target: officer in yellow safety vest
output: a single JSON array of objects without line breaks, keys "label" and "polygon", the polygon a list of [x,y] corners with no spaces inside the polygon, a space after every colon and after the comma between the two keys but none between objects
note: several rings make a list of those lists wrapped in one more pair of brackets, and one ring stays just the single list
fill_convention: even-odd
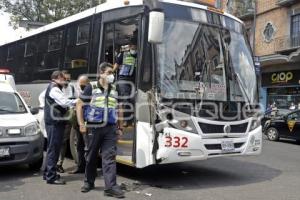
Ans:
[{"label": "officer in yellow safety vest", "polygon": [[124,198],[124,193],[117,184],[116,177],[116,147],[118,135],[122,135],[122,129],[121,125],[117,126],[118,118],[117,119],[118,94],[113,84],[114,80],[113,67],[110,63],[102,63],[99,67],[100,78],[98,82],[87,85],[81,95],[79,100],[76,105],[78,122],[80,127],[80,132],[83,134],[88,134],[88,144],[86,156],[86,162],[84,186],[81,189],[82,192],[88,192],[95,187],[94,184],[96,176],[97,162],[97,155],[101,149],[102,163],[102,167],[105,185],[104,195],[119,198]]},{"label": "officer in yellow safety vest", "polygon": [[114,67],[113,71],[117,71],[118,69],[118,81],[117,83],[120,99],[122,106],[121,106],[123,111],[126,109],[127,112],[121,117],[124,119],[124,126],[126,126],[133,121],[133,110],[135,91],[135,77],[137,65],[137,42],[135,37],[131,39],[129,46],[129,51],[125,51],[120,53],[117,57]]}]

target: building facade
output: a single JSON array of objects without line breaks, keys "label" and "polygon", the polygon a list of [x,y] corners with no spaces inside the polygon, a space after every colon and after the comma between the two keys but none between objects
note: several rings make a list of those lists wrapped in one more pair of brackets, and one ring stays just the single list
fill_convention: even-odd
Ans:
[{"label": "building facade", "polygon": [[292,103],[300,105],[300,0],[257,0],[256,30],[255,37],[255,54],[260,57],[261,69],[261,84],[262,88],[261,93],[262,96],[261,103],[266,106],[275,102],[278,108],[283,108],[288,109]]}]

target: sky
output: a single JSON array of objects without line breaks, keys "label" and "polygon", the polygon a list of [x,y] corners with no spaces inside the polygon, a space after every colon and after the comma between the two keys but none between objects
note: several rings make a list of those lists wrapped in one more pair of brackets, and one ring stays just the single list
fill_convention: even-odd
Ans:
[{"label": "sky", "polygon": [[5,42],[19,38],[20,38],[21,34],[25,32],[24,28],[20,28],[16,30],[15,30],[10,26],[9,25],[9,15],[8,13],[0,12],[0,45],[4,44]]}]

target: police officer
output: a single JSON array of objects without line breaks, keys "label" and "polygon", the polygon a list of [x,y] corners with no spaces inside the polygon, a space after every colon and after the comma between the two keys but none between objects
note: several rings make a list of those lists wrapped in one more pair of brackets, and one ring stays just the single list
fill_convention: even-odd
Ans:
[{"label": "police officer", "polygon": [[[101,149],[102,163],[102,167],[105,185],[104,195],[119,198],[124,198],[124,193],[117,184],[116,179],[116,152],[117,134],[122,134],[122,129],[119,122],[119,127],[117,127],[117,92],[114,85],[112,83],[114,82],[113,67],[110,63],[102,63],[99,67],[100,79],[95,84],[91,84],[85,87],[84,91],[77,104],[77,116],[80,127],[80,131],[84,133],[88,132],[88,145],[86,159],[86,164],[84,185],[81,189],[82,192],[88,192],[93,189],[96,175],[97,163],[97,156],[100,148]],[[85,123],[84,118],[88,126],[88,131]],[[85,106],[84,102],[90,102]],[[83,105],[84,107],[84,113],[83,110]]]},{"label": "police officer", "polygon": [[59,71],[54,71],[51,77],[52,81],[49,85],[46,91],[45,96],[44,116],[45,124],[48,140],[47,149],[47,153],[46,168],[44,176],[48,184],[57,184],[61,185],[65,183],[56,172],[56,165],[58,160],[61,147],[63,140],[65,124],[64,116],[66,113],[69,107],[76,103],[76,101],[67,99],[64,95],[62,91],[62,87],[64,86],[65,82],[65,78],[63,73]]},{"label": "police officer", "polygon": [[[137,64],[137,50],[136,39],[135,37],[131,39],[129,46],[129,51],[125,51],[120,53],[117,57],[116,62],[114,66],[114,71],[120,70],[119,71],[118,81],[119,80],[118,84],[118,88],[119,96],[122,97],[122,114],[125,109],[128,111],[132,110],[133,106],[133,98],[132,94],[134,94],[134,90],[135,76]],[[132,113],[134,112],[127,112],[126,115],[122,116],[122,118],[126,119],[124,122],[124,126],[126,126],[133,120]]]}]

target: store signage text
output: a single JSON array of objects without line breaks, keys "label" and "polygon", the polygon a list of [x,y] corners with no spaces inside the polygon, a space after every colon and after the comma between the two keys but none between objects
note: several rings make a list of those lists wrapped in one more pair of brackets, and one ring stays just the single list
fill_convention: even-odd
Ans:
[{"label": "store signage text", "polygon": [[292,80],[294,76],[292,72],[283,72],[279,73],[273,73],[271,77],[272,83],[286,83]]}]

